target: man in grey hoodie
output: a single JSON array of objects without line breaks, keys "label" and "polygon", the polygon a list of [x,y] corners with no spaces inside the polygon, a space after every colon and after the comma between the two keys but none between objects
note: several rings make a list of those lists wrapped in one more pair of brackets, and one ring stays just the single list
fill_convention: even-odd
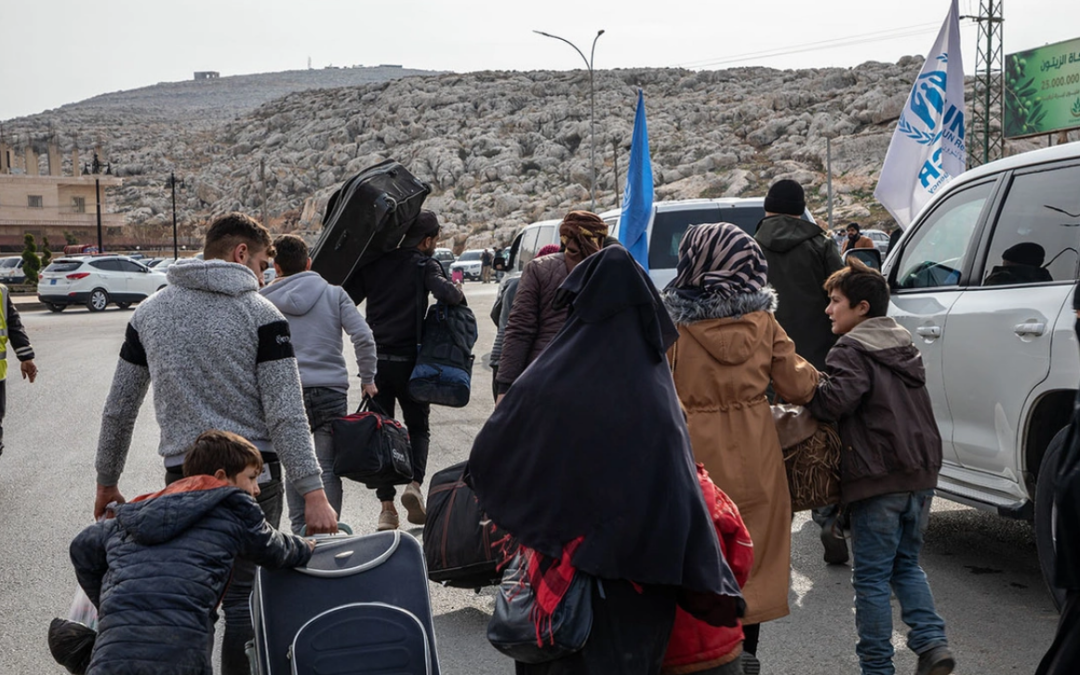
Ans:
[{"label": "man in grey hoodie", "polygon": [[[377,360],[375,341],[371,330],[356,306],[340,286],[330,285],[318,273],[310,271],[311,261],[306,243],[297,235],[284,235],[274,240],[276,280],[259,291],[284,314],[290,325],[308,421],[313,434],[316,455],[322,470],[322,482],[331,506],[340,514],[342,503],[342,482],[333,472],[334,456],[331,422],[348,414],[349,375],[343,353],[342,331],[348,334],[353,346],[363,393],[373,398],[379,391],[374,384]],[[286,494],[293,533],[299,534],[304,524],[304,501],[294,487],[286,485]]]},{"label": "man in grey hoodie", "polygon": [[[159,453],[164,459],[166,484],[181,480],[185,453],[202,433],[212,428],[233,432],[250,440],[263,454],[264,468],[259,480],[259,503],[271,525],[278,526],[283,506],[282,465],[293,486],[304,496],[306,521],[310,533],[335,532],[338,518],[325,495],[302,401],[301,386],[288,323],[279,311],[257,292],[274,250],[268,231],[246,215],[234,213],[218,218],[205,234],[204,259],[176,262],[167,272],[169,286],[141,303],[130,320],[103,415],[96,460],[97,486],[94,514],[98,519],[110,502],[125,502],[117,486],[131,443],[134,423],[152,380],[154,387],[154,407],[160,431]],[[253,584],[255,564],[238,558],[222,603],[225,619],[221,672],[225,675],[246,675],[250,670],[244,649],[253,632],[248,601]]]}]

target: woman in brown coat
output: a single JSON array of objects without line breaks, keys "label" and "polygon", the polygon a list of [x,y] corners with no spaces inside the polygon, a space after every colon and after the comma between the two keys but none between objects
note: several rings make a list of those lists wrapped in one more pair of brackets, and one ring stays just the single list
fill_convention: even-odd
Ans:
[{"label": "woman in brown coat", "polygon": [[[717,484],[736,503],[749,530],[755,549],[753,568],[743,591],[747,603],[744,652],[755,655],[760,623],[788,615],[791,507],[781,449],[766,393],[770,383],[782,400],[803,405],[812,398],[820,373],[795,353],[794,344],[773,317],[777,295],[766,283],[767,264],[757,242],[735,225],[723,223],[695,226],[681,242],[676,278],[665,288],[663,299],[681,335],[667,354],[680,400],[686,410],[693,451]],[[746,673],[756,672],[757,663],[751,658]]]}]

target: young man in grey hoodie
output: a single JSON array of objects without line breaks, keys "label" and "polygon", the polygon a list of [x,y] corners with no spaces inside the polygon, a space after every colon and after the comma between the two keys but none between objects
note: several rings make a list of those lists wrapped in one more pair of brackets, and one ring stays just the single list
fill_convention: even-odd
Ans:
[{"label": "young man in grey hoodie", "polygon": [[[333,472],[334,456],[331,422],[348,414],[349,375],[343,353],[342,331],[347,332],[352,343],[364,395],[373,397],[379,392],[374,383],[377,363],[376,346],[372,331],[354,303],[340,286],[331,285],[316,272],[310,271],[311,261],[306,243],[297,235],[284,235],[274,240],[274,268],[278,278],[259,292],[284,314],[290,325],[308,421],[314,437],[315,452],[322,471],[322,482],[331,506],[340,514],[342,503],[342,482]],[[285,490],[293,532],[299,534],[304,524],[304,501],[290,484]]]},{"label": "young man in grey hoodie", "polygon": [[[218,429],[244,436],[261,451],[264,463],[258,502],[271,525],[278,526],[283,506],[282,465],[292,485],[304,496],[308,533],[335,532],[338,518],[325,495],[304,409],[299,376],[287,321],[269,301],[257,294],[274,249],[268,231],[246,215],[234,213],[218,218],[205,234],[204,260],[187,260],[172,265],[167,272],[169,286],[141,303],[130,320],[103,415],[96,461],[98,480],[94,514],[98,519],[110,502],[125,502],[117,485],[125,463],[136,418],[152,380],[154,387],[154,407],[160,431],[159,453],[164,459],[166,485],[181,479],[185,453],[204,431]],[[225,618],[221,674],[247,675],[250,671],[244,648],[254,636],[248,602],[253,584],[255,564],[238,558],[222,602]]]}]

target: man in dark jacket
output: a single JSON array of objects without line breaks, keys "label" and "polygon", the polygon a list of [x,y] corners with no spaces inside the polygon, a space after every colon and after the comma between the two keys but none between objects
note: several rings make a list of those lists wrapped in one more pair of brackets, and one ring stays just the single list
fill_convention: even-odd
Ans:
[{"label": "man in dark jacket", "polygon": [[[771,186],[764,203],[766,216],[759,225],[755,238],[763,251],[769,267],[768,281],[777,292],[779,303],[774,316],[795,344],[796,352],[819,370],[824,370],[827,353],[837,339],[824,312],[829,299],[823,288],[825,280],[843,265],[834,242],[820,226],[801,218],[806,208],[804,189],[794,180],[782,179]],[[848,558],[846,542],[835,532],[836,510],[833,506],[813,511],[814,521],[821,526],[820,536],[825,549],[824,560],[831,564],[843,564]]]},{"label": "man in dark jacket", "polygon": [[886,315],[890,289],[881,274],[852,259],[846,268],[832,275],[825,285],[831,298],[827,310],[835,334],[842,336],[828,354],[825,374],[807,408],[819,420],[838,422],[844,449],[841,461],[841,494],[849,515],[858,642],[856,648],[863,674],[893,673],[891,591],[901,604],[903,620],[910,626],[907,646],[919,656],[916,675],[949,675],[955,664],[945,633],[945,623],[936,611],[926,576],[918,562],[935,486],[942,461],[941,440],[927,391],[924,365],[908,331]]},{"label": "man in dark jacket", "polygon": [[74,539],[69,550],[78,581],[99,613],[98,632],[87,675],[131,675],[136,673],[212,675],[212,615],[228,583],[235,558],[240,555],[268,568],[298,567],[309,560],[314,543],[273,529],[254,499],[259,493],[258,478],[264,461],[255,446],[236,434],[211,430],[200,436],[185,458],[184,477],[158,493],[142,496],[116,507],[116,517],[89,526]]},{"label": "man in dark jacket", "polygon": [[[375,384],[379,394],[373,400],[388,415],[395,416],[395,402],[400,403],[404,420],[411,441],[413,480],[403,491],[402,499],[409,523],[422,524],[427,520],[423,496],[420,489],[425,474],[429,445],[429,404],[416,401],[408,393],[409,380],[416,362],[423,318],[428,305],[428,294],[447,305],[457,305],[466,301],[461,287],[446,278],[438,261],[431,257],[436,248],[440,227],[435,213],[424,209],[418,216],[408,231],[400,248],[386,254],[360,270],[343,286],[357,304],[367,299],[367,319],[375,338],[378,362]],[[378,521],[378,530],[392,530],[399,526],[399,517],[394,502],[396,491],[392,486],[375,491],[383,506]]]}]

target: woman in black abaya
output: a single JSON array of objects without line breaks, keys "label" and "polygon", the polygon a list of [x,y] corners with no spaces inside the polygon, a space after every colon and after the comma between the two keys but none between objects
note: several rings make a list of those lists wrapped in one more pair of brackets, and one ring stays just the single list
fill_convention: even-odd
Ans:
[{"label": "woman in black abaya", "polygon": [[744,609],[738,586],[723,557],[698,484],[687,431],[664,353],[678,335],[650,280],[625,249],[612,246],[580,263],[562,285],[556,301],[571,308],[565,327],[514,384],[477,437],[469,461],[469,477],[485,513],[527,550],[533,579],[567,579],[575,570],[602,580],[593,591],[593,625],[588,642],[580,652],[543,664],[516,664],[519,675],[598,673],[609,675],[651,675],[659,673],[678,603],[696,616],[716,625],[732,625]]}]

